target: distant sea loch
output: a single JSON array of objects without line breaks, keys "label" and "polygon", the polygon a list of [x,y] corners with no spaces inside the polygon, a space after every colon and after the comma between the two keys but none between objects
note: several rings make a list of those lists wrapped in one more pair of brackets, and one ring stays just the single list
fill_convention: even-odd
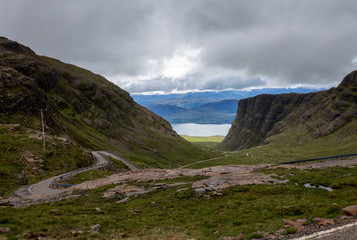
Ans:
[{"label": "distant sea loch", "polygon": [[231,126],[231,124],[203,124],[189,123],[185,123],[183,124],[172,124],[173,129],[180,135],[197,136],[210,136],[221,135],[226,136]]}]

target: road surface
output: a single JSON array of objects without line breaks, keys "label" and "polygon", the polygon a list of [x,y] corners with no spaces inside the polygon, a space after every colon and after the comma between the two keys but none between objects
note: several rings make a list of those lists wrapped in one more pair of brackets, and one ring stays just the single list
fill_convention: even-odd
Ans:
[{"label": "road surface", "polygon": [[357,222],[353,222],[345,225],[322,231],[310,234],[310,235],[291,239],[294,240],[356,240],[357,238]]},{"label": "road surface", "polygon": [[[40,199],[46,197],[50,197],[61,193],[66,189],[55,189],[50,187],[51,184],[53,180],[62,176],[66,175],[70,174],[69,173],[65,173],[60,175],[52,177],[31,185],[29,186],[22,187],[18,189],[13,192],[13,196],[14,196],[20,199]],[[109,162],[107,159],[100,154],[101,153],[105,155],[110,154],[104,151],[91,151],[92,155],[96,158],[96,163],[92,166],[88,168],[86,168],[86,171],[96,168],[101,167],[105,164],[108,164]],[[70,173],[74,173],[78,170],[70,172]]]},{"label": "road surface", "polygon": [[115,154],[109,152],[103,151],[99,151],[99,153],[104,155],[109,156],[118,160],[125,164],[130,170],[139,170],[140,168],[136,166],[127,160]]}]

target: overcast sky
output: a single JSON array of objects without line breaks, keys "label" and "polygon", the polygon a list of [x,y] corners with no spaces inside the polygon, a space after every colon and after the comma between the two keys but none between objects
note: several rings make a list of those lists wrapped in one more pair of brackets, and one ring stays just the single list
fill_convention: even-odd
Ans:
[{"label": "overcast sky", "polygon": [[124,1],[114,0],[0,0],[0,35],[19,42],[28,46],[41,55],[45,55],[86,68],[105,77],[131,93],[153,91],[172,92],[194,90],[215,90],[252,88],[305,86],[318,88],[334,86],[340,82],[345,75],[357,68],[357,1],[353,0],[243,0],[225,1],[195,0],[128,0]]}]

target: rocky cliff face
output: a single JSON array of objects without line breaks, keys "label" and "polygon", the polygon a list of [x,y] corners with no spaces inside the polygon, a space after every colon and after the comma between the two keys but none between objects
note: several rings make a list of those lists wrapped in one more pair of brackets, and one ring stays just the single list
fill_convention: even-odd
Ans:
[{"label": "rocky cliff face", "polygon": [[[104,78],[87,70],[46,57],[37,55],[30,49],[18,43],[2,37],[0,37],[0,123],[21,123],[27,127],[39,129],[39,109],[46,109],[45,118],[47,125],[47,131],[51,134],[66,135],[74,142],[86,148],[99,149],[114,149],[120,151],[125,155],[144,155],[149,159],[163,159],[168,162],[173,154],[175,159],[186,158],[192,158],[192,155],[200,156],[202,152],[178,136],[167,121],[143,107],[134,102],[129,94]],[[147,165],[154,164],[154,160],[147,160]]]},{"label": "rocky cliff face", "polygon": [[321,137],[332,133],[357,118],[356,95],[357,97],[357,71],[354,71],[345,77],[341,84],[336,88],[321,92],[305,94],[260,95],[255,97],[240,100],[238,106],[237,115],[228,134],[222,143],[223,146],[232,150],[254,147],[268,142],[267,138],[281,133],[289,129],[302,129],[313,138]]}]

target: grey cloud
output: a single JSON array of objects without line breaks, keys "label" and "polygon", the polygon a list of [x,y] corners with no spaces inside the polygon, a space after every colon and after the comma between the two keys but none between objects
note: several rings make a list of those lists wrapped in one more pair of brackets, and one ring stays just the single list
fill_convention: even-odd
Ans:
[{"label": "grey cloud", "polygon": [[[135,0],[120,1],[114,0],[99,1],[91,0],[65,0],[61,1],[47,0],[26,1],[1,0],[0,5],[0,34],[29,46],[40,54],[46,55],[88,68],[92,71],[107,76],[120,75],[132,78],[130,83],[118,80],[118,85],[131,92],[163,90],[162,91],[197,89],[204,90],[210,89],[241,88],[260,86],[287,86],[299,84],[320,85],[330,85],[338,83],[342,77],[355,68],[352,62],[357,56],[357,32],[355,28],[357,24],[357,2],[353,0],[303,0],[297,1],[275,0],[258,1],[228,0],[224,1],[204,0],[145,1]],[[149,60],[161,60],[172,57],[177,49],[183,48],[202,49],[199,59],[199,68],[185,77],[178,79],[171,79],[156,75],[145,80],[135,80],[135,76],[144,76],[152,70],[147,64]],[[212,76],[212,72],[218,68],[222,72],[222,77]]]},{"label": "grey cloud", "polygon": [[264,86],[266,83],[261,79],[257,77],[253,78],[243,79],[239,77],[235,76],[224,77],[208,79],[202,79],[203,76],[193,75],[183,79],[156,78],[141,82],[128,82],[124,84],[124,88],[133,93],[143,92],[176,90],[178,91],[201,90],[210,90],[241,89],[259,86]]}]

